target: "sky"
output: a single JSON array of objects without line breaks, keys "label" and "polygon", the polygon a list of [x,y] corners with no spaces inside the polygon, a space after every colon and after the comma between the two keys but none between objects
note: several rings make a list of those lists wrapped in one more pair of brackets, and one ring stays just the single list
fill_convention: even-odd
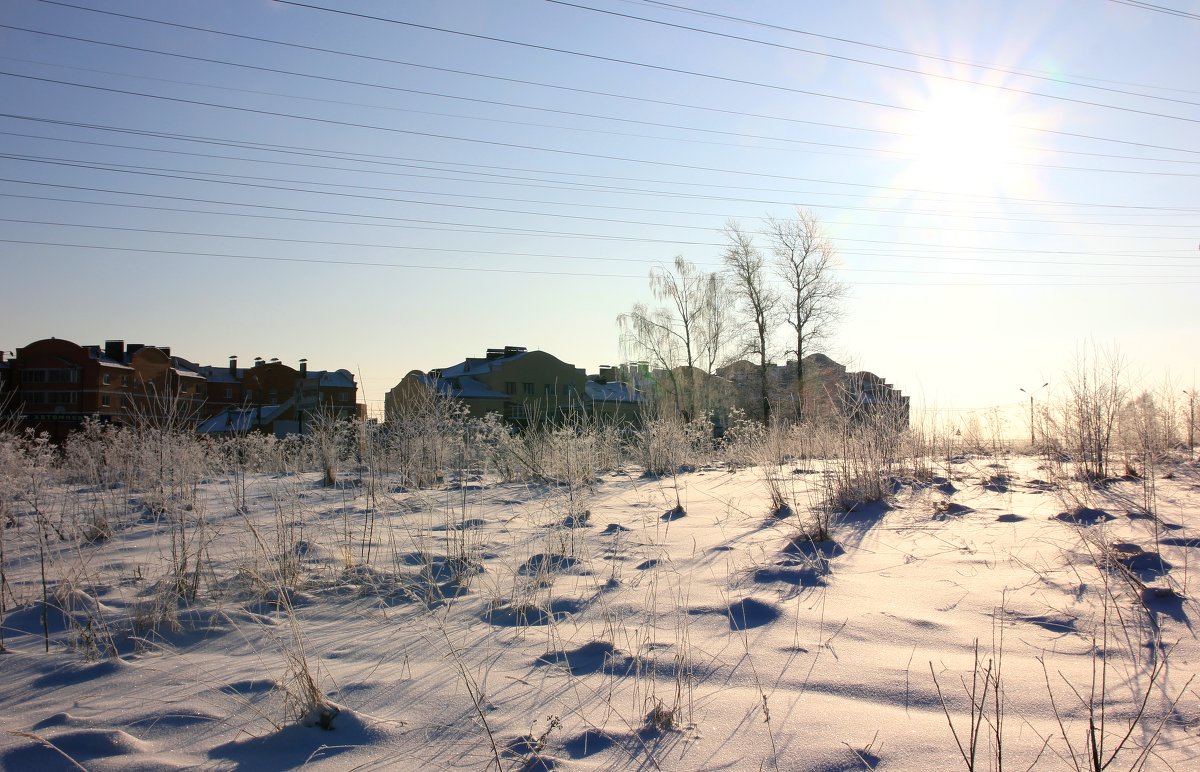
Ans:
[{"label": "sky", "polygon": [[1019,430],[1027,389],[1042,399],[1062,394],[1065,373],[1083,350],[1119,350],[1135,387],[1194,388],[1200,357],[1200,83],[1200,1],[1172,0],[1169,6],[1110,0],[834,3],[596,0],[344,2],[8,0],[0,11],[0,250],[5,292],[0,312],[0,351],[52,336],[87,344],[113,339],[161,345],[204,365],[261,357],[355,372],[372,412],[406,372],[447,366],[505,344],[545,350],[590,372],[628,357],[615,319],[638,302],[653,302],[647,274],[679,255],[707,270],[719,270],[727,220],[757,231],[763,218],[809,210],[839,250],[837,276],[850,290],[824,351],[839,361],[881,374],[920,405],[954,415],[1000,407]]}]

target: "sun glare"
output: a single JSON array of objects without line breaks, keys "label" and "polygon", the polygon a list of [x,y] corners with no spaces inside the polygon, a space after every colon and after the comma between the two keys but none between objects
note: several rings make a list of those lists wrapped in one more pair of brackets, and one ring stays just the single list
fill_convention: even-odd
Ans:
[{"label": "sun glare", "polygon": [[1025,178],[1024,167],[1019,165],[1023,152],[1017,143],[1014,117],[1003,99],[984,89],[960,89],[931,95],[914,106],[917,110],[901,131],[906,137],[902,144],[903,153],[909,158],[904,175],[906,185],[924,190],[964,194],[986,194],[1012,191]]}]

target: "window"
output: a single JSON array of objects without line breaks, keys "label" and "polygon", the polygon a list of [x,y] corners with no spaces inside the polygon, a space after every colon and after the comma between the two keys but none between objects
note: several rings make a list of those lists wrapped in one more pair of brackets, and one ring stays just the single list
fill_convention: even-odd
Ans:
[{"label": "window", "polygon": [[516,394],[516,383],[510,381],[505,383],[505,391],[507,394],[514,395]]},{"label": "window", "polygon": [[349,402],[349,394],[343,392],[338,394],[338,402],[345,403]]},{"label": "window", "polygon": [[554,388],[553,384],[545,384],[544,389],[544,394],[546,397],[550,397],[554,396]]},{"label": "window", "polygon": [[42,368],[22,370],[21,379],[23,383],[79,383],[79,371],[74,368],[58,368],[52,369]]},{"label": "window", "polygon": [[121,379],[121,383],[122,387],[129,387],[129,378],[127,375],[123,375]]},{"label": "window", "polygon": [[523,393],[528,396],[534,396],[534,384],[530,382],[525,382],[523,385]]},{"label": "window", "polygon": [[101,407],[110,407],[110,398],[107,394],[101,397]]},{"label": "window", "polygon": [[229,399],[233,398],[233,389],[230,387],[226,387],[224,390],[224,398]]},{"label": "window", "polygon": [[185,384],[181,384],[180,388],[180,392],[181,394],[185,394],[189,392],[189,387]]},{"label": "window", "polygon": [[518,420],[522,420],[526,418],[526,409],[524,405],[520,404],[509,404],[507,407],[508,418]]},{"label": "window", "polygon": [[111,375],[106,373],[102,375],[102,385],[111,385]]}]

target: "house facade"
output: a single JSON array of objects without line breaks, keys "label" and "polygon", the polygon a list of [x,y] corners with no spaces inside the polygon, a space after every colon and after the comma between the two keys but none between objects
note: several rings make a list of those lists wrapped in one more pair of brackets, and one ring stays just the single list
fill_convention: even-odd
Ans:
[{"label": "house facade", "polygon": [[604,420],[634,420],[639,416],[644,400],[642,394],[630,385],[618,380],[618,368],[603,367],[598,375],[588,376],[584,370],[542,351],[530,351],[518,346],[488,349],[484,357],[467,359],[455,365],[427,372],[411,371],[385,398],[386,420],[397,420],[410,411],[420,409],[431,394],[460,401],[472,416],[482,417],[492,413],[499,414],[509,425],[530,426],[544,421],[557,422],[569,416],[593,417]]},{"label": "house facade", "polygon": [[101,346],[81,346],[65,339],[47,338],[18,348],[9,364],[7,376],[11,411],[19,426],[50,434],[55,441],[63,439],[90,418],[106,422],[120,421],[131,406],[136,370],[119,358],[112,357]]},{"label": "house facade", "polygon": [[585,410],[587,376],[583,370],[542,351],[528,351],[525,347],[508,346],[501,349],[489,349],[484,357],[467,359],[455,365],[427,372],[413,371],[388,393],[385,403],[385,417],[392,421],[418,405],[422,394],[432,393],[462,401],[472,416],[480,417],[497,412],[510,424],[525,425],[559,418],[569,413]]},{"label": "house facade", "polygon": [[212,424],[240,432],[247,427],[282,434],[301,431],[319,413],[340,418],[365,418],[365,405],[358,404],[355,377],[349,370],[310,370],[302,359],[297,370],[279,362],[258,359],[252,368],[238,368],[235,356],[227,367],[201,366],[172,354],[170,347],[107,340],[104,345],[80,345],[64,339],[47,338],[17,349],[13,358],[0,357],[0,410],[20,427],[48,433],[54,441],[62,441],[88,419],[127,425],[145,421],[168,421],[180,428],[203,428],[209,420],[226,413],[225,421]]},{"label": "house facade", "polygon": [[269,361],[257,358],[251,368],[238,368],[236,356],[231,358],[228,367],[205,365],[196,368],[207,379],[208,393],[204,422],[200,426],[200,432],[208,434],[229,434],[251,430],[272,433],[278,436],[294,433],[305,433],[318,416],[345,419],[366,417],[365,405],[357,403],[357,383],[350,370],[309,370],[306,359],[300,359],[298,369],[274,359]]}]

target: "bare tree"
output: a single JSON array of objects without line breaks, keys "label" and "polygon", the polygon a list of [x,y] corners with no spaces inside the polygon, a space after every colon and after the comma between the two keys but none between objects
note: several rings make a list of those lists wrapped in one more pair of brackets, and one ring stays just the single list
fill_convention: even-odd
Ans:
[{"label": "bare tree", "polygon": [[650,285],[655,298],[665,306],[653,308],[643,303],[635,304],[631,311],[617,317],[624,341],[649,360],[653,366],[664,371],[670,384],[676,411],[683,414],[690,420],[707,408],[702,373],[709,374],[723,355],[727,323],[726,291],[720,274],[703,271],[680,256],[676,256],[671,270],[661,266],[650,272]]},{"label": "bare tree", "polygon": [[790,288],[784,303],[787,308],[787,321],[795,333],[795,347],[790,353],[796,354],[796,409],[798,418],[805,418],[805,383],[804,358],[815,345],[826,339],[834,322],[840,317],[841,303],[848,289],[833,276],[836,251],[816,217],[810,211],[798,210],[794,219],[766,218],[764,226],[771,245],[775,271]]},{"label": "bare tree", "polygon": [[765,258],[754,244],[752,238],[737,222],[730,220],[725,225],[727,244],[723,257],[729,275],[733,293],[740,301],[740,311],[749,323],[744,350],[747,354],[756,355],[758,360],[759,384],[764,423],[769,425],[771,416],[768,375],[771,335],[777,320],[780,298],[767,284]]}]

